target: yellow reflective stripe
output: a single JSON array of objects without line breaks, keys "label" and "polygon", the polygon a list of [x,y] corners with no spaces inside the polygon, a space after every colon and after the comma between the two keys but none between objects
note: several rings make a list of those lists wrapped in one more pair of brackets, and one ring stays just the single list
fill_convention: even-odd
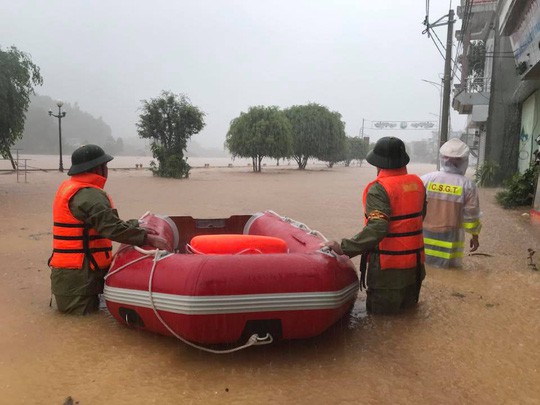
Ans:
[{"label": "yellow reflective stripe", "polygon": [[439,193],[455,195],[462,195],[462,191],[463,191],[461,186],[458,186],[449,184],[432,182],[430,181],[428,184],[427,190],[432,192]]},{"label": "yellow reflective stripe", "polygon": [[475,220],[477,221],[467,222],[463,222],[463,228],[468,229],[472,229],[477,227],[480,226],[480,220]]},{"label": "yellow reflective stripe", "polygon": [[428,245],[437,246],[449,249],[459,248],[463,248],[464,246],[464,242],[453,242],[443,241],[435,239],[429,238],[424,238],[424,243]]},{"label": "yellow reflective stripe", "polygon": [[445,259],[447,259],[462,258],[464,254],[462,253],[464,252],[458,252],[450,253],[429,249],[425,249],[425,254],[429,256],[438,257]]}]

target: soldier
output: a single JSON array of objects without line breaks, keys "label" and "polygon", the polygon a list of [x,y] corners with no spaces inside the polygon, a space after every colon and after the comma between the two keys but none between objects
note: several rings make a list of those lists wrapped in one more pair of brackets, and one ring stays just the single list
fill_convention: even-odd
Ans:
[{"label": "soldier", "polygon": [[393,137],[384,137],[377,142],[373,150],[368,153],[366,160],[377,168],[377,178],[366,186],[363,195],[363,203],[365,215],[364,228],[350,239],[342,239],[340,243],[333,241],[323,243],[337,253],[352,257],[362,254],[361,265],[361,286],[365,286],[365,279],[367,270],[367,294],[366,307],[369,312],[377,314],[396,313],[401,309],[415,305],[418,301],[422,282],[425,276],[422,230],[422,220],[425,213],[425,188],[419,177],[408,173],[406,166],[410,160],[404,144],[400,139]]},{"label": "soldier", "polygon": [[99,295],[103,292],[104,278],[112,259],[112,241],[135,245],[150,245],[164,250],[167,241],[140,227],[137,219],[125,221],[120,219],[111,199],[103,189],[108,176],[107,163],[114,158],[95,145],[85,145],[74,151],[71,158],[72,165],[68,173],[71,177],[60,185],[53,203],[53,252],[48,262],[51,269],[51,289],[60,312],[81,315],[99,310]]}]

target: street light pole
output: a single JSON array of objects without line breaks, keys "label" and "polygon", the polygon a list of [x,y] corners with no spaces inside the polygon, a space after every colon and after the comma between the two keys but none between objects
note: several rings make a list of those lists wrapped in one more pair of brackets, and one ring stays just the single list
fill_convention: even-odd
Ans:
[{"label": "street light pole", "polygon": [[442,98],[442,89],[443,85],[435,82],[424,79],[421,79],[421,80],[434,86],[436,86],[439,91],[439,118],[438,127],[439,137],[439,141],[440,143],[441,126]]},{"label": "street light pole", "polygon": [[63,102],[58,100],[57,104],[58,108],[58,114],[53,114],[52,110],[48,111],[49,115],[58,118],[59,132],[59,171],[63,173],[62,145],[62,140],[61,123],[61,119],[66,116],[66,112],[61,110],[62,105],[63,107]]}]

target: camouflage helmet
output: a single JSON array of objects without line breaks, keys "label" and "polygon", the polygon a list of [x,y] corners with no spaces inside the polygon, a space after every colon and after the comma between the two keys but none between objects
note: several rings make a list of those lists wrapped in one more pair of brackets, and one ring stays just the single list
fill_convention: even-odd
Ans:
[{"label": "camouflage helmet", "polygon": [[68,172],[68,175],[73,175],[83,173],[102,164],[112,161],[113,157],[105,153],[103,149],[96,145],[90,144],[88,145],[84,145],[80,147],[73,152],[71,157],[72,165]]},{"label": "camouflage helmet", "polygon": [[395,169],[403,167],[409,163],[410,159],[405,149],[405,145],[401,139],[394,137],[383,137],[377,141],[373,149],[368,154],[366,158],[367,161],[374,166],[384,169]]}]

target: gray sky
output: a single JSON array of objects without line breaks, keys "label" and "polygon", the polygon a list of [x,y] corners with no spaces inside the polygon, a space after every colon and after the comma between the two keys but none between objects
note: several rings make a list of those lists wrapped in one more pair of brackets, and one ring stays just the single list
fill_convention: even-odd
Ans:
[{"label": "gray sky", "polygon": [[[194,104],[206,113],[206,128],[192,139],[204,146],[222,146],[231,120],[253,105],[275,105],[284,108],[297,104],[316,102],[341,113],[349,136],[358,135],[364,118],[368,120],[437,120],[440,96],[438,88],[420,80],[440,82],[444,61],[432,41],[422,34],[426,2],[419,0],[323,0],[236,1],[230,0],[154,1],[82,0],[58,1],[2,0],[0,20],[0,46],[4,48],[13,45],[30,54],[44,76],[44,85],[35,89],[38,93],[71,103],[78,102],[81,109],[103,119],[111,126],[114,137],[136,137],[136,128],[141,100],[157,97],[163,89],[186,94]],[[429,131],[375,131],[366,129],[365,133],[375,139],[387,135],[399,136],[405,141],[429,137]],[[449,1],[431,0],[430,20],[434,21],[448,12]],[[452,111],[452,129],[463,129],[466,119]],[[435,29],[442,41],[446,42],[446,26]]]}]

